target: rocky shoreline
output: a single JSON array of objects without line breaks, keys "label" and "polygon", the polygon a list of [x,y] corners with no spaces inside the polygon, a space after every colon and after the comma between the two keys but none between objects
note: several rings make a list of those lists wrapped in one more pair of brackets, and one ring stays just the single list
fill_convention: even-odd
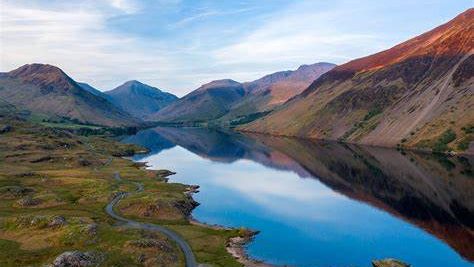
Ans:
[{"label": "rocky shoreline", "polygon": [[243,264],[244,266],[249,267],[273,267],[275,266],[251,258],[247,253],[245,247],[248,243],[252,241],[253,237],[258,233],[253,232],[252,236],[246,237],[234,237],[230,238],[229,242],[226,247],[227,251],[239,262]]},{"label": "rocky shoreline", "polygon": [[[231,237],[228,241],[226,248],[227,252],[231,255],[240,263],[247,267],[273,267],[275,266],[251,258],[246,251],[246,245],[250,243],[253,239],[260,231],[254,231],[247,229],[241,228],[239,236]],[[214,229],[219,230],[229,230],[234,228],[227,227],[219,225],[212,225],[198,221],[190,214],[188,217],[189,223],[200,226]],[[192,198],[192,195],[199,192],[199,185],[190,185],[185,193],[188,197]]]}]

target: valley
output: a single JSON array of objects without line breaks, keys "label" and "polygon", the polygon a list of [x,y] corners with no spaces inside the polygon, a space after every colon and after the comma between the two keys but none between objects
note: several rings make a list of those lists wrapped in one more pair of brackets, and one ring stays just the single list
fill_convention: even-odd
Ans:
[{"label": "valley", "polygon": [[[207,38],[215,42],[222,36],[181,36],[178,41],[187,45],[171,52],[161,47],[162,42],[148,43],[154,36],[154,27],[165,27],[154,21],[161,16],[139,20],[148,39],[134,46],[139,50],[153,49],[145,58],[136,58],[137,52],[114,58],[113,63],[125,60],[131,66],[115,65],[108,69],[93,65],[76,68],[84,60],[116,53],[107,47],[84,58],[69,57],[66,65],[54,56],[57,65],[25,62],[0,74],[0,266],[88,267],[93,266],[184,266],[188,267],[351,266],[395,267],[420,266],[472,266],[474,259],[474,179],[474,8],[469,8],[446,22],[387,49],[347,61],[350,52],[334,55],[332,49],[314,52],[320,59],[301,64],[310,57],[291,57],[289,61],[280,61],[285,55],[265,58],[267,48],[284,51],[289,45],[278,38],[273,42],[258,42],[258,48],[247,43],[273,36],[260,33],[241,39],[242,44],[213,51],[200,64],[214,61],[201,70],[195,61],[170,61],[173,57],[188,56]],[[93,22],[95,31],[114,26],[114,33],[94,37],[91,43],[116,36],[122,44],[133,43],[140,33],[123,38],[120,31],[133,24],[133,8],[122,1],[113,1],[114,13],[109,10],[104,23],[95,15],[107,9],[108,0],[91,13],[80,13],[68,27]],[[327,31],[295,35],[290,51],[317,49],[297,44],[310,40],[338,46],[352,38],[369,38],[361,33],[323,39]],[[166,26],[170,37],[197,21],[253,11],[237,7],[226,13],[208,11]],[[285,33],[298,25],[298,17],[270,30]],[[35,8],[16,10],[8,23],[14,23]],[[63,18],[60,13],[42,13],[31,19]],[[243,64],[247,55],[261,56],[261,63]],[[171,81],[180,84],[194,84],[193,88],[167,88]],[[70,36],[50,21],[51,29]],[[334,59],[339,65],[327,62],[322,54]],[[231,52],[245,50],[237,60]],[[230,35],[239,28],[230,27],[225,31]],[[226,68],[242,68],[230,75]],[[129,10],[116,18],[114,12]],[[93,3],[86,2],[78,10]]]}]

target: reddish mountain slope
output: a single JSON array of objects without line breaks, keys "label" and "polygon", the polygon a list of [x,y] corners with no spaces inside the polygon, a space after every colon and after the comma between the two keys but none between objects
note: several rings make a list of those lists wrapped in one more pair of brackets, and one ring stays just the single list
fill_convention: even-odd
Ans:
[{"label": "reddish mountain slope", "polygon": [[321,62],[310,65],[302,65],[297,70],[291,71],[282,71],[267,75],[255,81],[244,83],[244,87],[248,93],[240,102],[236,104],[228,114],[221,119],[228,120],[241,116],[245,116],[253,113],[269,111],[282,104],[291,98],[299,94],[308,87],[311,83],[322,75],[335,67],[335,64]]},{"label": "reddish mountain slope", "polygon": [[472,151],[468,144],[473,140],[472,131],[474,124],[474,55],[474,9],[469,9],[449,22],[428,32],[380,53],[352,61],[337,67],[320,77],[300,95],[267,116],[242,128],[242,130],[292,136],[339,140],[367,144],[389,146],[402,145],[445,149],[447,148]]}]

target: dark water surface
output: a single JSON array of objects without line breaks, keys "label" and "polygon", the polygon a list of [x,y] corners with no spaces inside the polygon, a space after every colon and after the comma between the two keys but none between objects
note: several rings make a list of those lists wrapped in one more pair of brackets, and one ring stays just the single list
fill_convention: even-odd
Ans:
[{"label": "dark water surface", "polygon": [[195,218],[205,223],[236,227],[243,226],[262,231],[248,247],[249,254],[254,258],[278,265],[305,266],[370,266],[371,259],[391,257],[397,258],[416,266],[474,266],[474,196],[473,157],[444,157],[389,149],[306,141],[293,139],[241,134],[196,128],[156,128],[143,131],[134,136],[127,137],[124,142],[136,143],[151,148],[150,154],[137,156],[134,160],[148,162],[151,168],[176,170],[177,175],[171,177],[172,181],[201,185],[200,192],[193,197],[202,204],[192,212]]}]

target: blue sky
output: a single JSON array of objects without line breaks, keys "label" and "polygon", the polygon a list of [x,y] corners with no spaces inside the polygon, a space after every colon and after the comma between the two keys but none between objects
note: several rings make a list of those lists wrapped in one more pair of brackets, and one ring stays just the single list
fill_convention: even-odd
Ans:
[{"label": "blue sky", "polygon": [[411,0],[387,1],[365,0],[300,1],[264,0],[257,1],[139,0],[66,1],[54,0],[0,0],[0,71],[7,71],[27,63],[39,62],[57,65],[77,80],[87,82],[101,90],[109,90],[130,79],[136,79],[181,96],[202,84],[216,79],[229,78],[239,81],[249,81],[272,72],[296,68],[300,65],[324,61],[338,64],[388,48],[400,42],[424,32],[445,22],[474,5],[474,0]]}]

